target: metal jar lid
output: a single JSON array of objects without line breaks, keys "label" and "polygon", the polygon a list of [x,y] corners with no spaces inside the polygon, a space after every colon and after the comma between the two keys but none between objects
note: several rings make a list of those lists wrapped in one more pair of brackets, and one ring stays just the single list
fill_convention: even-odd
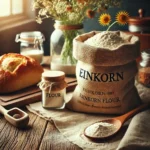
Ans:
[{"label": "metal jar lid", "polygon": [[143,9],[139,9],[138,11],[139,15],[138,17],[130,17],[128,21],[129,27],[129,31],[132,32],[143,32],[141,33],[145,32],[143,33],[149,33],[150,31],[150,17],[144,17],[144,10]]},{"label": "metal jar lid", "polygon": [[45,38],[43,34],[39,31],[31,31],[27,32],[21,32],[21,33],[16,35],[16,37],[15,41],[18,42],[23,42],[34,43],[36,39],[37,40],[41,43],[46,40],[45,39]]}]

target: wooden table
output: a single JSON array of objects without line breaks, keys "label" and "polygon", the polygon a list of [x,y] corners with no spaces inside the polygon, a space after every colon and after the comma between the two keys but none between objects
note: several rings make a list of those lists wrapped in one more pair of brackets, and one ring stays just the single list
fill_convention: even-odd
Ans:
[{"label": "wooden table", "polygon": [[25,129],[18,129],[7,122],[3,116],[1,114],[0,117],[0,150],[46,150],[82,150],[77,146],[75,145],[70,142],[62,135],[61,135],[52,122],[48,121],[45,120],[36,115],[35,115],[27,110],[26,108],[22,108],[29,114],[30,119],[28,127]]},{"label": "wooden table", "polygon": [[[44,150],[80,150],[82,149],[68,141],[56,128],[53,123],[53,122],[48,121],[30,112],[24,107],[20,109],[22,109],[26,111],[29,115],[30,119],[28,127],[25,129],[18,129],[10,124],[5,120],[4,116],[0,114],[0,150],[39,150],[37,149]],[[45,64],[49,64],[49,57],[46,57],[44,58]],[[45,69],[45,67],[49,68],[49,66],[44,66]]]}]

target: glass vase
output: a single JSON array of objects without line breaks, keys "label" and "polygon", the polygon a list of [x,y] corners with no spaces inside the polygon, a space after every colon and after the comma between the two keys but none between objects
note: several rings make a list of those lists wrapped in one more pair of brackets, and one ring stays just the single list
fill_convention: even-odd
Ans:
[{"label": "glass vase", "polygon": [[82,34],[83,32],[83,26],[82,24],[76,25],[68,25],[60,21],[55,21],[54,28],[55,26],[55,29],[51,35],[50,40],[50,47],[51,63],[50,61],[51,70],[57,70],[65,72],[65,74],[70,76],[75,75],[76,60],[73,56],[72,51],[73,53],[73,39],[78,35]]}]

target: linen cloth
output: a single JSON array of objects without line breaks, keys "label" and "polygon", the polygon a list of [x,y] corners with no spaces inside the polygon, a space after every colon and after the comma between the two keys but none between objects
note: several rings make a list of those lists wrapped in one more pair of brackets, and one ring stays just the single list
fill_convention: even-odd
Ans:
[{"label": "linen cloth", "polygon": [[125,135],[121,141],[117,149],[118,150],[150,150],[150,110],[147,110],[140,113],[133,117],[133,118]]},{"label": "linen cloth", "polygon": [[[150,109],[148,109],[134,116],[126,132],[117,149],[118,150],[150,150]],[[147,88],[141,84],[137,82],[135,82],[135,84],[137,88],[139,94],[141,98],[144,103],[149,103],[150,101],[150,88]]]},{"label": "linen cloth", "polygon": [[[30,111],[48,120],[53,120],[57,129],[59,130],[61,134],[65,137],[71,142],[77,145],[83,149],[86,150],[99,150],[97,149],[104,150],[131,150],[129,149],[135,150],[133,149],[140,150],[146,150],[150,149],[150,110],[147,110],[140,113],[134,116],[130,124],[129,120],[122,128],[121,131],[109,139],[97,141],[92,141],[85,137],[83,133],[84,129],[84,128],[93,123],[102,119],[113,117],[113,116],[94,114],[90,114],[74,112],[67,109],[49,110],[43,108],[41,102],[36,102],[38,103],[29,104],[27,107]],[[150,102],[150,89],[147,88],[140,84],[136,82],[136,86],[138,90],[140,96],[144,103],[145,102]],[[67,94],[67,100],[71,100],[72,93],[68,93],[70,94]]]}]

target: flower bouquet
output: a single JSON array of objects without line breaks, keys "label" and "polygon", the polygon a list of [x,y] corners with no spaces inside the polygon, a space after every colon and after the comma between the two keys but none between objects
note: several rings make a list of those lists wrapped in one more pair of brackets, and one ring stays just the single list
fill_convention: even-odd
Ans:
[{"label": "flower bouquet", "polygon": [[[116,7],[120,6],[121,2],[121,0],[34,0],[34,3],[33,8],[38,10],[38,14],[36,18],[36,19],[38,23],[42,23],[42,20],[46,18],[50,18],[63,22],[63,25],[67,25],[71,26],[78,25],[82,25],[84,19],[87,18],[94,18],[97,12],[98,13],[99,13],[105,10],[109,7],[112,6]],[[65,27],[61,30],[64,34],[65,41],[61,53],[61,63],[67,63],[69,60],[70,64],[74,64],[77,62],[76,61],[72,55],[72,40],[79,34],[77,29],[72,28],[71,30],[67,30],[69,29]]]}]

